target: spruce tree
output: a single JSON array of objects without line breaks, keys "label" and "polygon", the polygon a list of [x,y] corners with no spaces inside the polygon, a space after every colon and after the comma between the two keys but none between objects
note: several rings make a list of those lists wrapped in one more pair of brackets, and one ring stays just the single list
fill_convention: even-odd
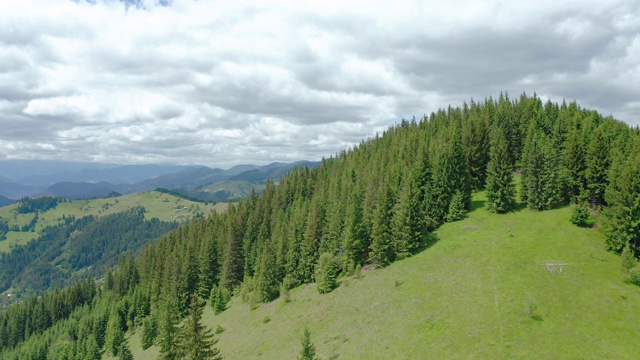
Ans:
[{"label": "spruce tree", "polygon": [[515,187],[513,178],[513,174],[508,154],[508,144],[504,135],[501,129],[496,129],[493,136],[489,163],[487,167],[487,181],[486,185],[487,197],[487,204],[490,211],[498,213],[505,213],[514,209],[515,205]]},{"label": "spruce tree", "polygon": [[368,229],[365,223],[364,212],[362,205],[362,196],[359,188],[355,188],[351,191],[350,200],[347,205],[345,236],[344,237],[345,261],[343,268],[351,269],[350,268],[361,265],[364,260],[365,253],[367,248],[367,241],[369,236]]},{"label": "spruce tree", "polygon": [[393,246],[396,258],[401,259],[406,257],[413,253],[417,248],[422,235],[419,229],[421,220],[420,215],[415,213],[419,210],[419,206],[415,206],[418,202],[413,200],[413,180],[409,177],[405,177],[399,199],[396,203],[393,211],[392,228],[392,232]]},{"label": "spruce tree", "polygon": [[108,351],[115,356],[118,355],[118,351],[121,345],[125,340],[121,322],[122,322],[121,317],[115,307],[113,307],[110,313],[109,320],[107,324],[107,328],[105,338],[105,345]]},{"label": "spruce tree", "polygon": [[316,272],[316,276],[317,286],[318,292],[322,294],[330,292],[337,287],[338,265],[335,260],[332,254],[328,253],[323,253],[320,257],[317,268]]},{"label": "spruce tree", "polygon": [[461,220],[465,218],[466,214],[464,202],[464,198],[461,192],[457,191],[453,196],[449,205],[446,221],[448,222],[452,222]]},{"label": "spruce tree", "polygon": [[86,348],[85,352],[85,356],[87,360],[100,360],[102,357],[102,352],[96,340],[95,334],[91,334],[85,344]]},{"label": "spruce tree", "polygon": [[125,339],[120,345],[118,351],[118,358],[121,360],[133,360],[134,358],[132,353],[128,345],[128,343]]},{"label": "spruce tree", "polygon": [[314,345],[311,340],[311,334],[308,328],[305,327],[301,343],[302,347],[298,360],[316,360],[315,352],[316,350]]},{"label": "spruce tree", "polygon": [[608,182],[608,170],[610,166],[609,151],[610,145],[604,135],[602,125],[594,131],[589,144],[586,159],[587,165],[585,173],[586,180],[592,206],[605,205],[605,193]]},{"label": "spruce tree", "polygon": [[277,275],[276,268],[276,256],[272,247],[271,241],[266,241],[259,257],[258,270],[256,281],[256,285],[260,300],[266,302],[271,301],[277,298],[279,294],[279,288],[280,282]]},{"label": "spruce tree", "polygon": [[159,360],[178,360],[183,359],[182,349],[180,345],[179,330],[178,326],[179,320],[178,308],[173,300],[165,300],[162,310],[159,325],[159,333],[157,341],[157,344],[160,350]]},{"label": "spruce tree", "polygon": [[145,350],[152,346],[157,336],[158,332],[158,322],[157,318],[155,314],[147,317],[143,320],[143,325],[142,330],[141,341],[142,349]]},{"label": "spruce tree", "polygon": [[526,177],[523,177],[523,182],[526,182],[527,197],[526,197],[528,206],[533,210],[548,210],[560,201],[560,171],[557,153],[547,135],[541,132],[534,131],[529,135],[533,138],[528,140],[527,151],[524,158],[526,170]]},{"label": "spruce tree", "polygon": [[189,314],[185,320],[180,332],[181,343],[183,351],[183,359],[192,360],[221,360],[222,358],[218,349],[213,346],[218,342],[213,336],[212,330],[204,326],[201,321],[203,310],[200,301],[197,296],[193,296],[189,310]]},{"label": "spruce tree", "polygon": [[372,259],[380,266],[385,266],[394,260],[394,253],[392,245],[391,222],[394,203],[393,195],[389,187],[385,185],[383,192],[378,200],[376,209],[374,215],[374,219],[372,235],[373,239],[370,247]]},{"label": "spruce tree", "polygon": [[586,188],[586,183],[585,172],[586,168],[585,153],[585,148],[578,120],[576,122],[568,134],[565,149],[564,161],[566,186],[568,194],[572,202],[577,203],[584,200],[584,195]]},{"label": "spruce tree", "polygon": [[623,154],[619,154],[616,158],[611,169],[611,182],[606,191],[606,199],[608,206],[604,212],[606,219],[604,226],[605,230],[605,239],[608,249],[620,253],[627,245],[635,257],[640,254],[640,155],[634,154],[625,159]]}]

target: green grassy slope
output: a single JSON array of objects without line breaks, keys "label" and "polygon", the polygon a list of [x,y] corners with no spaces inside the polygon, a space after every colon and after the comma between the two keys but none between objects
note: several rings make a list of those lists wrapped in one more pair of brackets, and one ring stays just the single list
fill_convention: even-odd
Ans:
[{"label": "green grassy slope", "polygon": [[[292,290],[289,304],[280,299],[252,310],[235,298],[227,311],[215,316],[207,305],[204,322],[213,329],[219,324],[226,329],[218,338],[218,346],[226,359],[295,359],[300,349],[300,338],[304,327],[309,326],[319,357],[330,359],[637,359],[640,349],[637,337],[640,332],[640,288],[621,282],[619,257],[605,251],[601,235],[597,230],[574,227],[569,221],[571,210],[566,208],[543,212],[532,212],[526,209],[507,215],[490,214],[484,207],[483,194],[474,197],[474,209],[465,220],[443,225],[437,232],[439,239],[432,247],[413,257],[393,264],[385,269],[364,272],[362,278],[344,278],[339,288],[327,295],[318,295],[314,284]],[[131,337],[131,346],[137,359],[154,359],[158,350],[154,347],[146,351],[140,350],[138,335]],[[542,263],[568,263],[561,274],[551,274]]]},{"label": "green grassy slope", "polygon": [[[178,221],[188,219],[199,213],[203,215],[209,214],[212,210],[223,211],[228,205],[224,203],[206,205],[202,203],[197,203],[171,195],[153,191],[110,198],[89,200],[74,200],[70,202],[60,203],[56,208],[39,214],[39,219],[34,232],[8,232],[6,241],[0,241],[0,252],[5,252],[10,250],[12,244],[24,244],[38,235],[41,230],[48,226],[56,225],[63,222],[62,217],[72,215],[78,218],[89,215],[99,216],[124,211],[135,206],[143,206],[146,210],[145,216],[148,220],[154,217],[164,221]],[[21,227],[29,223],[33,218],[35,214],[19,214],[15,213],[16,204],[0,208],[0,218],[6,219],[10,227],[16,224]]]}]

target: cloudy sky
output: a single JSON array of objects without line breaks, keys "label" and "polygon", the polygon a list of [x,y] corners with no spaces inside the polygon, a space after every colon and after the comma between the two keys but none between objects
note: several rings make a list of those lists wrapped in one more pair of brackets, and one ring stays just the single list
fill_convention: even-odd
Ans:
[{"label": "cloudy sky", "polygon": [[137,1],[137,6],[114,0],[0,0],[0,160],[30,158],[125,163],[177,163],[227,167],[242,163],[264,164],[275,161],[315,160],[329,156],[401,120],[473,99],[480,100],[507,90],[512,97],[535,92],[554,101],[571,100],[634,125],[640,124],[640,1],[556,1],[438,1],[410,2],[332,1],[227,1],[189,0]]}]

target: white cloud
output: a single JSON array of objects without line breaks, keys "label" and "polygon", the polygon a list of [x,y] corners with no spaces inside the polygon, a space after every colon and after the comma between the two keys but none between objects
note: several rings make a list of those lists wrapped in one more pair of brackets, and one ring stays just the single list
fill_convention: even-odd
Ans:
[{"label": "white cloud", "polygon": [[197,163],[218,166],[276,161],[315,160],[347,148],[404,118],[417,117],[448,105],[495,95],[506,89],[513,97],[525,91],[560,101],[565,98],[634,124],[640,123],[640,89],[640,7],[636,1],[428,1],[374,2],[302,1],[238,2],[173,0],[169,6],[158,5],[161,1],[147,0],[140,9],[114,0],[26,0],[0,2],[0,125],[0,158],[44,158],[92,161]]}]

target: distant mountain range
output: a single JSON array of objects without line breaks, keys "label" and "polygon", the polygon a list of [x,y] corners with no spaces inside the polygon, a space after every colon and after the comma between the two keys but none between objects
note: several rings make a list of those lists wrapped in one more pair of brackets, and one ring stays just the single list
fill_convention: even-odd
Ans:
[{"label": "distant mountain range", "polygon": [[25,196],[51,195],[74,199],[103,197],[115,194],[127,194],[152,190],[158,188],[168,189],[180,194],[206,201],[223,201],[247,196],[254,189],[261,191],[267,179],[277,179],[296,167],[315,167],[319,162],[302,161],[293,163],[274,163],[263,166],[251,165],[239,165],[226,170],[201,166],[157,165],[131,165],[121,166],[109,164],[52,162],[42,161],[0,161],[0,195],[9,199],[18,199]]}]

